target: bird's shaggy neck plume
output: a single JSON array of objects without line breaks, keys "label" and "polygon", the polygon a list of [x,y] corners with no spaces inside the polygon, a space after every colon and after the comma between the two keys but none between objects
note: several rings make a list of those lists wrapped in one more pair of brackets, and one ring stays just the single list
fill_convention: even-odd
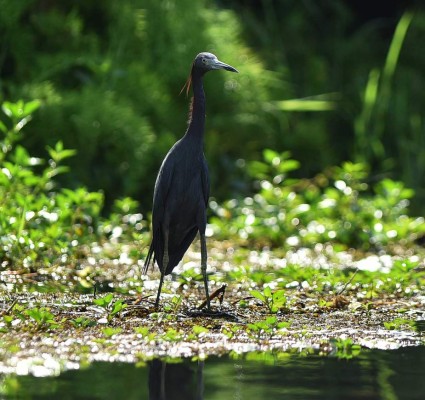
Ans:
[{"label": "bird's shaggy neck plume", "polygon": [[191,85],[193,89],[193,96],[191,100],[189,111],[189,125],[186,134],[188,136],[203,140],[203,136],[205,123],[205,95],[203,87],[203,74],[193,66],[191,72],[182,90],[186,90],[186,94],[188,95]]}]

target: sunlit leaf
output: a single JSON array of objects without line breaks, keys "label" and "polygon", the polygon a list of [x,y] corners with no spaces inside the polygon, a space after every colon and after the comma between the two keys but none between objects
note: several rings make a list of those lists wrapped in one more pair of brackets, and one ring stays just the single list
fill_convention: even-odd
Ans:
[{"label": "sunlit leaf", "polygon": [[262,293],[257,290],[251,290],[250,293],[252,296],[258,299],[263,302],[265,301],[265,297]]}]

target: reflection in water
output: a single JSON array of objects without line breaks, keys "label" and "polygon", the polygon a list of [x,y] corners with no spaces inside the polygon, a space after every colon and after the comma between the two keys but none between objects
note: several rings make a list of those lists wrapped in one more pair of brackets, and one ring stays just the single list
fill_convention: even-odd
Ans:
[{"label": "reflection in water", "polygon": [[95,363],[85,369],[65,372],[58,377],[36,378],[29,376],[0,375],[0,399],[72,399],[181,400],[203,399],[214,400],[303,399],[342,399],[346,400],[379,399],[388,400],[423,399],[425,390],[425,347],[406,348],[393,351],[362,350],[359,356],[349,360],[335,358],[282,353],[273,354],[261,353],[248,354],[241,359],[210,357],[203,363],[186,361],[176,364],[153,360],[144,367],[121,363]]},{"label": "reflection in water", "polygon": [[149,395],[149,400],[203,400],[203,362],[187,364],[188,363],[170,364],[160,360],[156,359],[148,363],[149,375],[148,379]]}]

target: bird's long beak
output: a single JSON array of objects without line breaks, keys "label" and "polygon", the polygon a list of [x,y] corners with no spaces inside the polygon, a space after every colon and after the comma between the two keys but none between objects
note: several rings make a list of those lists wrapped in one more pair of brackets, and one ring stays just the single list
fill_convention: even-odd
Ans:
[{"label": "bird's long beak", "polygon": [[238,70],[233,67],[218,60],[214,60],[211,65],[212,68],[215,69],[225,69],[225,70],[233,72],[238,73]]}]

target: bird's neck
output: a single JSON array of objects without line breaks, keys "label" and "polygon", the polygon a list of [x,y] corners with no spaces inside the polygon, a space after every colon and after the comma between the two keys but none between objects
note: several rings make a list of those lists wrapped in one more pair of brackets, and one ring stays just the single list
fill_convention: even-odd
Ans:
[{"label": "bird's neck", "polygon": [[203,142],[204,131],[205,127],[205,95],[203,87],[202,74],[194,72],[192,75],[193,95],[191,107],[191,114],[188,129],[185,135],[200,142],[201,146]]}]

